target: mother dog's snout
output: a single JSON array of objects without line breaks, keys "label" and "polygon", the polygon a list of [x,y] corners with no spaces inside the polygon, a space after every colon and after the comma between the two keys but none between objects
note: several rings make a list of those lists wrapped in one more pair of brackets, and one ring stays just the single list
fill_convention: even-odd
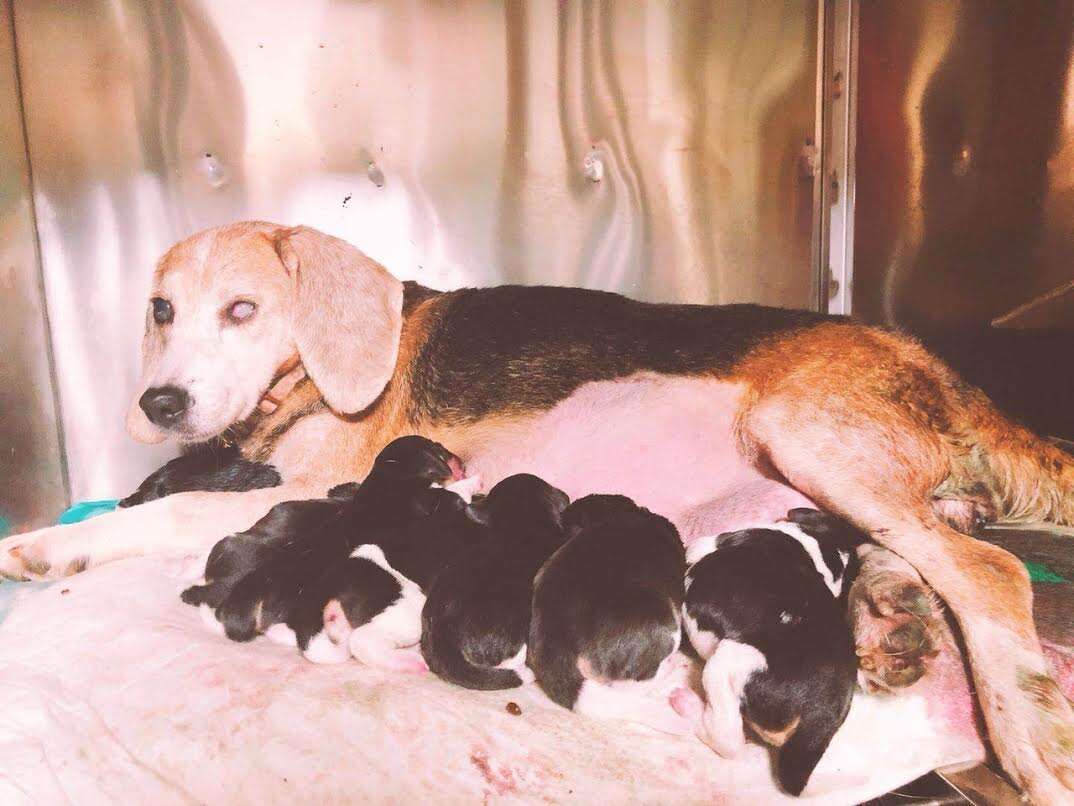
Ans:
[{"label": "mother dog's snout", "polygon": [[191,406],[192,401],[186,390],[170,385],[148,389],[139,399],[139,405],[151,422],[160,427],[167,427],[174,426]]}]

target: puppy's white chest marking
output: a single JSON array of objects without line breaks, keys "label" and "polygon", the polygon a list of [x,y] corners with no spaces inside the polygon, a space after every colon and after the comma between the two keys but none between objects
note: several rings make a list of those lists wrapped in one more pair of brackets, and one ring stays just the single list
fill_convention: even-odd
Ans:
[{"label": "puppy's white chest marking", "polygon": [[417,584],[394,569],[387,560],[381,548],[374,544],[364,544],[355,549],[349,556],[369,560],[391,574],[401,587],[400,598],[376,616],[367,624],[355,631],[351,639],[351,648],[356,657],[362,658],[363,646],[384,644],[391,649],[413,647],[421,640],[421,614],[426,598]]}]

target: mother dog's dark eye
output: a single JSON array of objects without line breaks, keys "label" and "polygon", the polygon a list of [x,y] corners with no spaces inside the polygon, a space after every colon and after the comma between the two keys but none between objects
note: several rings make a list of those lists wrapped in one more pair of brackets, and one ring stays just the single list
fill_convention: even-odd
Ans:
[{"label": "mother dog's dark eye", "polygon": [[256,303],[246,300],[241,300],[233,303],[227,308],[226,312],[227,318],[235,322],[241,322],[247,320],[253,316],[257,309]]},{"label": "mother dog's dark eye", "polygon": [[174,311],[170,302],[162,298],[154,298],[151,300],[153,319],[158,324],[166,324],[171,322],[174,317]]}]

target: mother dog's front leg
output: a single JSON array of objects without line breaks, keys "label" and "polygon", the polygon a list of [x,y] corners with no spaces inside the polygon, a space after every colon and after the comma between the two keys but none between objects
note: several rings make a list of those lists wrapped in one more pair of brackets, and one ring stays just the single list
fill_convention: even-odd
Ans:
[{"label": "mother dog's front leg", "polygon": [[278,502],[325,495],[323,485],[312,486],[301,482],[291,482],[280,486],[243,492],[184,492],[125,509],[120,509],[79,523],[48,528],[12,536],[0,541],[0,576],[18,580],[55,578],[79,572],[88,567],[122,558],[160,552],[204,551],[226,535],[246,529]]}]

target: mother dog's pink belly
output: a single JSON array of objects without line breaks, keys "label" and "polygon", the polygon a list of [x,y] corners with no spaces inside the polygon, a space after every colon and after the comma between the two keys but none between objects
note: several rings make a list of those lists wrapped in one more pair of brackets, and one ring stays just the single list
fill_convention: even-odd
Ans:
[{"label": "mother dog's pink belly", "polygon": [[620,381],[588,383],[551,410],[533,417],[476,427],[444,436],[446,445],[466,460],[468,472],[481,474],[484,489],[517,471],[535,473],[575,498],[590,493],[620,493],[690,529],[706,531],[721,524],[721,499],[734,503],[736,518],[743,516],[743,495],[756,504],[754,515],[763,518],[771,510],[786,514],[785,500],[799,506],[806,500],[785,486],[766,478],[737,451],[732,427],[744,392],[743,385],[715,380],[640,374]]}]

